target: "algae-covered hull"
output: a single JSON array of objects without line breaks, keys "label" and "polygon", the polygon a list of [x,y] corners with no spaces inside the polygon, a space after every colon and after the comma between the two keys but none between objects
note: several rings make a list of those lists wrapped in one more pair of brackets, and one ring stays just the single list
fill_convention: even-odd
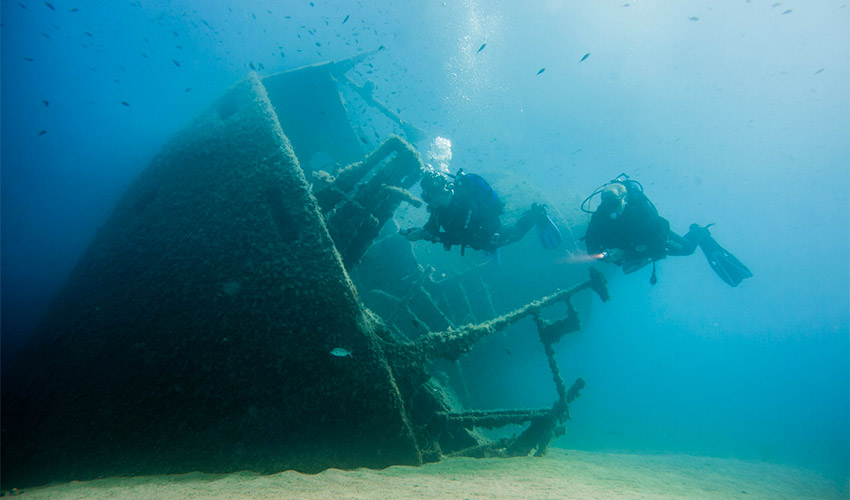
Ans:
[{"label": "algae-covered hull", "polygon": [[[172,140],[122,198],[56,300],[35,339],[3,386],[3,482],[14,485],[111,475],[161,472],[295,469],[315,471],[323,468],[421,463],[391,372],[311,195],[306,180],[261,82],[252,76],[229,91],[217,104]],[[354,353],[354,357],[334,357],[329,352],[339,346]]]}]

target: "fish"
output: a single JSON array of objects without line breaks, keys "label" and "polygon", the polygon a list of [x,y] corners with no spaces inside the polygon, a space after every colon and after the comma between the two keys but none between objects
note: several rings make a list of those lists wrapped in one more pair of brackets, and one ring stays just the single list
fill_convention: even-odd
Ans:
[{"label": "fish", "polygon": [[90,37],[91,37],[95,36],[91,33],[86,31],[85,33],[84,31],[84,34]]},{"label": "fish", "polygon": [[30,57],[24,57],[23,59],[28,62],[34,62],[34,59]]},{"label": "fish", "polygon": [[350,16],[351,15],[346,15],[344,19],[341,24],[344,24],[349,20]]},{"label": "fish", "polygon": [[336,347],[330,351],[330,355],[337,357],[352,357],[353,359],[353,354],[349,351],[341,347]]},{"label": "fish", "polygon": [[252,60],[248,65],[250,69],[256,71],[257,69],[254,64]]},{"label": "fish", "polygon": [[41,130],[36,134],[39,136],[45,135],[48,132],[45,130]]},{"label": "fish", "polygon": [[48,101],[44,99],[42,99],[42,103],[43,103],[45,107],[49,106],[49,101]]},{"label": "fish", "polygon": [[541,68],[537,73],[537,75],[539,75],[543,73],[544,71],[545,73],[546,68],[544,67],[545,68]]},{"label": "fish", "polygon": [[693,17],[691,17],[687,18],[691,21],[693,21],[695,22],[700,20],[700,18],[695,16]]},{"label": "fish", "polygon": [[793,12],[793,9],[788,9],[781,13],[784,14],[789,14]]},{"label": "fish", "polygon": [[45,1],[44,4],[50,9],[55,11],[57,9],[50,3]]},{"label": "fish", "polygon": [[590,53],[586,53],[579,61],[580,63],[586,60],[590,55]]},{"label": "fish", "polygon": [[80,10],[77,8],[73,8],[68,11],[70,12],[77,12]]},{"label": "fish", "polygon": [[122,101],[119,103],[125,106],[128,107],[131,105],[126,101]]},{"label": "fish", "polygon": [[814,74],[815,75],[817,75],[821,73],[825,70],[825,68],[821,68],[817,70]]},{"label": "fish", "polygon": [[186,87],[184,91],[184,92],[188,92],[192,91],[192,87]]},{"label": "fish", "polygon": [[177,60],[173,59],[172,58],[172,62],[178,67],[182,66],[180,64]]},{"label": "fish", "polygon": [[477,53],[479,53],[486,47],[486,43],[483,43],[479,48],[477,51]]}]

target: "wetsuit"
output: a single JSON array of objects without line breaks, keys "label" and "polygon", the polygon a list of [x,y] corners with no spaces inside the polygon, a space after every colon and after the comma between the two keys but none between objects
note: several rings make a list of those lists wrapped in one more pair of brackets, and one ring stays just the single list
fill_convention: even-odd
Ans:
[{"label": "wetsuit", "polygon": [[618,214],[614,205],[604,203],[598,207],[591,219],[585,238],[586,247],[589,254],[598,254],[611,249],[620,249],[624,251],[624,257],[622,263],[625,272],[630,272],[652,261],[662,259],[668,255],[691,255],[695,250],[699,240],[691,231],[683,237],[671,231],[669,222],[659,215],[655,207],[639,189],[627,186],[627,202],[622,214]]},{"label": "wetsuit", "polygon": [[462,255],[465,247],[492,252],[500,247],[519,240],[534,226],[535,215],[530,211],[525,214],[512,226],[503,226],[500,220],[503,204],[484,180],[473,174],[465,174],[454,183],[455,189],[450,205],[442,208],[430,207],[431,216],[423,228],[433,236],[432,241],[441,242],[448,251],[454,245],[461,245]]}]

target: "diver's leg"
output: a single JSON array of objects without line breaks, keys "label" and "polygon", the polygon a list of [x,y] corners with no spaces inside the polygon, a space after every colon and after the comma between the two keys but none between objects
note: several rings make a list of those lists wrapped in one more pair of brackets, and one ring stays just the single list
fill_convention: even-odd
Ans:
[{"label": "diver's leg", "polygon": [[564,240],[557,226],[548,215],[546,206],[541,204],[533,203],[530,209],[525,212],[513,226],[506,226],[500,231],[499,240],[497,246],[503,246],[520,240],[525,236],[532,226],[536,226],[539,240],[544,248],[549,249],[554,249]]},{"label": "diver's leg", "polygon": [[679,235],[672,231],[669,231],[668,238],[666,243],[667,255],[678,256],[685,256],[693,254],[702,238],[702,233],[696,231],[692,228],[684,237]]},{"label": "diver's leg", "polygon": [[521,240],[534,225],[536,216],[536,213],[532,210],[527,210],[512,226],[502,226],[499,231],[499,236],[495,246],[499,247],[504,246]]}]

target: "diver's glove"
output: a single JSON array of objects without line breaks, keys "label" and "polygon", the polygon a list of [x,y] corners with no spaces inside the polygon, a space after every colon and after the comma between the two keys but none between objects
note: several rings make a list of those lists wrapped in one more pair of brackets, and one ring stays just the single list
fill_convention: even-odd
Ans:
[{"label": "diver's glove", "polygon": [[430,232],[425,229],[420,227],[421,228],[404,228],[400,229],[399,233],[403,236],[409,241],[418,241],[424,239],[430,240],[434,238],[433,237]]},{"label": "diver's glove", "polygon": [[615,248],[613,249],[607,249],[602,252],[599,259],[604,262],[618,264],[622,262],[625,256],[624,250]]}]

